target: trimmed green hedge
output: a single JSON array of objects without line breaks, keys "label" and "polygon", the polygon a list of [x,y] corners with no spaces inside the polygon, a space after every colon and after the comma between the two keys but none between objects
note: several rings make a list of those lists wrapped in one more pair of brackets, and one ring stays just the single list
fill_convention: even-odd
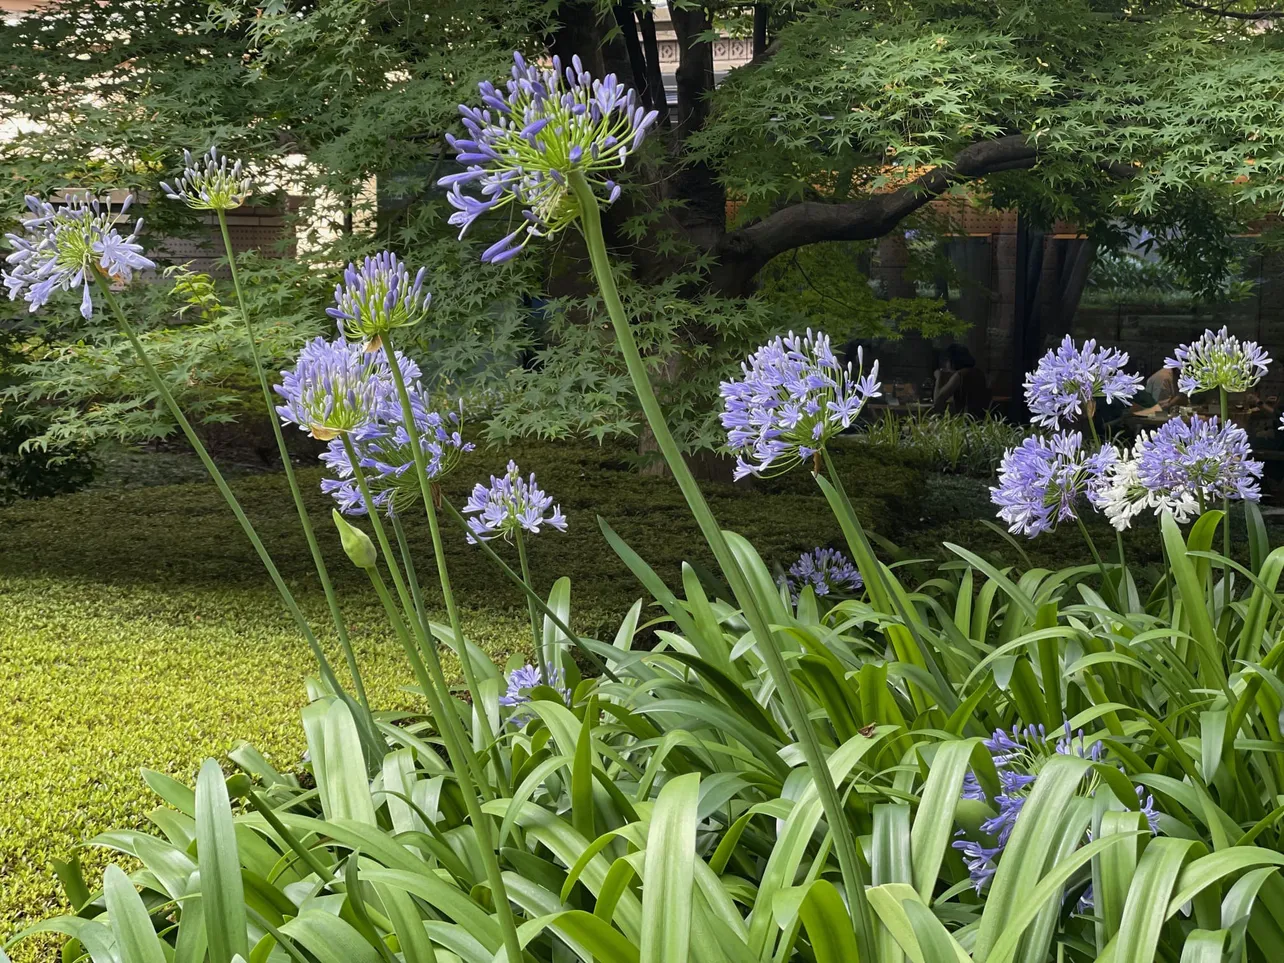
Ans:
[{"label": "trimmed green hedge", "polygon": [[[187,780],[203,755],[219,755],[242,737],[264,749],[278,766],[291,767],[303,749],[296,713],[306,703],[302,679],[314,669],[308,655],[216,489],[207,483],[81,493],[11,506],[0,513],[0,794],[7,804],[0,812],[0,938],[61,908],[51,861],[68,857],[77,843],[108,827],[138,824],[153,804],[137,775],[143,765]],[[560,574],[572,577],[573,624],[581,633],[613,633],[616,621],[642,592],[603,540],[594,517],[600,514],[667,579],[677,579],[682,560],[707,561],[697,529],[671,478],[636,475],[619,449],[557,444],[530,444],[473,455],[445,488],[458,505],[474,480],[502,469],[510,454],[560,501],[571,529],[531,539],[533,570],[545,588]],[[810,478],[799,472],[748,487],[709,483],[708,494],[721,521],[752,539],[768,562],[787,565],[803,550],[840,539],[837,527]],[[301,472],[375,704],[392,708],[410,698],[398,689],[412,680],[396,645],[380,635],[384,621],[366,581],[344,558],[328,518],[330,503],[317,489],[319,470]],[[470,636],[501,660],[524,643],[529,628],[524,601],[457,532],[451,531],[452,576]],[[326,611],[281,475],[240,478],[232,484],[316,626],[326,625]],[[894,538],[902,522],[919,518],[917,499],[926,489],[923,469],[855,450],[837,456],[863,519]],[[431,606],[438,599],[425,526],[415,517],[407,519]]]}]

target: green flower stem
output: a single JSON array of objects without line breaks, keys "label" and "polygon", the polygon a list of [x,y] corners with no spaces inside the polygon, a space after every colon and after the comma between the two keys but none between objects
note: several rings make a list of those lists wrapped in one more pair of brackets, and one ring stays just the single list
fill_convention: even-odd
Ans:
[{"label": "green flower stem", "polygon": [[[395,536],[397,540],[401,561],[414,605],[416,615],[426,637],[431,638],[431,629],[411,551],[402,525],[398,517],[394,515],[392,521]],[[511,772],[505,765],[505,760],[496,743],[492,745],[491,758],[497,768],[497,778],[506,796],[512,793]],[[483,713],[486,707],[482,706],[478,711]]]},{"label": "green flower stem", "polygon": [[860,959],[874,959],[872,924],[855,837],[819,740],[811,724],[805,704],[777,646],[774,635],[669,428],[651,384],[615,284],[601,226],[600,212],[591,188],[581,172],[572,169],[567,180],[581,212],[579,221],[599,288],[641,406],[658,445],[746,617],[781,696],[788,719],[800,743],[828,822],[852,914]]},{"label": "green flower stem", "polygon": [[359,667],[346,630],[346,625],[297,480],[279,420],[276,414],[271,390],[262,363],[252,322],[249,314],[224,210],[218,208],[216,212],[227,256],[234,288],[245,329],[255,372],[258,378],[266,410],[274,435],[302,529],[305,535],[336,631],[355,689],[357,700],[369,712],[369,705]]},{"label": "green flower stem", "polygon": [[335,878],[332,872],[320,862],[317,858],[278,817],[273,809],[252,789],[247,792],[246,797],[251,805],[264,819],[272,830],[285,841],[292,851],[324,882],[333,883]]},{"label": "green flower stem", "polygon": [[[528,593],[527,605],[531,626],[536,664],[542,680],[547,684],[551,684],[547,662],[545,656],[541,629],[536,609]],[[524,539],[520,528],[515,531],[515,540],[518,552],[522,581],[531,591],[530,595],[535,593]]]},{"label": "green flower stem", "polygon": [[[510,581],[523,590],[529,603],[533,605],[561,631],[595,667],[599,671],[614,682],[621,682],[619,676],[594,652],[586,646],[578,636],[528,583],[501,558],[487,542],[478,540],[477,545],[490,560],[495,563]],[[448,516],[453,519],[463,532],[471,531],[464,516],[447,500],[443,498],[442,504]]]},{"label": "green flower stem", "polygon": [[404,570],[414,604],[417,617],[426,630],[429,625],[429,621],[423,599],[421,587],[413,561],[413,554],[410,550],[409,544],[399,517],[394,514],[391,519],[395,536],[397,541],[402,566]]},{"label": "green flower stem", "polygon": [[[929,697],[934,701],[939,697],[948,698],[953,689],[931,653],[931,648],[921,636],[916,623],[898,593],[889,585],[890,579],[877,558],[852,504],[829,451],[826,447],[820,453],[833,487],[837,494],[861,550],[860,554],[873,561],[874,573],[866,575],[866,585],[871,598],[877,598],[871,580],[876,578],[884,606],[894,609],[913,641],[922,666],[931,674],[938,684],[937,694],[928,694],[915,685],[911,691],[918,693],[914,696],[916,704],[924,711],[930,704],[924,697]],[[945,706],[947,712],[953,712],[957,707],[956,699],[954,704]]]},{"label": "green flower stem", "polygon": [[426,462],[407,387],[389,333],[383,333],[381,340],[397,391],[424,505],[429,524],[436,564],[450,628],[465,680],[477,711],[480,731],[485,744],[494,745],[496,737],[484,708],[480,686],[467,648],[461,620],[452,588],[431,482],[427,475]]},{"label": "green flower stem", "polygon": [[1081,517],[1076,512],[1075,519],[1103,579],[1103,591],[1112,598],[1112,604],[1119,609],[1117,594],[1112,587],[1109,580],[1107,569],[1091,535]]},{"label": "green flower stem", "polygon": [[1127,569],[1124,543],[1122,533],[1119,529],[1115,529],[1115,536],[1120,572],[1118,587],[1119,600],[1122,602],[1124,597],[1123,592]]},{"label": "green flower stem", "polygon": [[[434,718],[443,722],[441,730],[477,841],[478,848],[502,933],[508,960],[512,963],[523,961],[522,946],[494,843],[490,818],[484,812],[467,763],[473,756],[466,743],[460,741],[455,729],[447,720],[459,721],[448,701],[443,704],[433,682],[442,681],[439,661],[433,673],[436,679],[431,679],[376,565],[367,571],[373,586],[395,630],[427,699]],[[394,570],[395,561],[384,551],[390,573]],[[429,647],[430,661],[436,661],[435,650]]]},{"label": "green flower stem", "polygon": [[223,476],[194,430],[154,365],[103,276],[99,272],[93,271],[99,288],[139,361],[143,366],[151,382],[197,454],[248,538],[317,661],[325,683],[335,694],[343,696],[343,689],[311,628],[274,562]]},{"label": "green flower stem", "polygon": [[[450,690],[436,650],[435,642],[427,630],[414,615],[416,610],[390,544],[379,511],[375,509],[370,511],[368,516],[401,604],[401,609],[411,620],[417,643],[427,656],[439,699],[449,706]],[[345,433],[341,436],[363,503],[373,509],[374,505],[364,471],[360,466],[358,456],[349,436]],[[466,746],[469,740],[456,714],[450,711],[442,720],[443,728],[451,730],[453,736]],[[461,758],[473,769],[472,776],[480,787],[488,785],[472,751]]]},{"label": "green flower stem", "polygon": [[[1223,565],[1224,589],[1224,603],[1228,608],[1230,603],[1232,586],[1232,571],[1229,561],[1231,557],[1231,525],[1230,500],[1228,495],[1223,495],[1223,504],[1224,517],[1222,525],[1223,545],[1223,554],[1228,561]],[[1229,395],[1225,387],[1219,387],[1220,411],[1223,431],[1229,423]]]}]

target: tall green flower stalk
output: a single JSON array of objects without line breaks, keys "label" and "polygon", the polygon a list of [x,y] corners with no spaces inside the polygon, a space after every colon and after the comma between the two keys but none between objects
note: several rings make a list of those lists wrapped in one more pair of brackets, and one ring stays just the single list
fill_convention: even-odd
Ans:
[{"label": "tall green flower stalk", "polygon": [[767,619],[671,432],[650,380],[616,287],[602,230],[598,203],[588,183],[578,171],[571,170],[568,181],[579,210],[579,225],[589,252],[591,266],[646,420],[664,457],[752,630],[761,643],[760,649],[811,772],[831,830],[863,958],[872,950],[872,929],[856,841],[840,795],[829,769],[825,752],[808,717],[806,706],[782,655]]},{"label": "tall green flower stalk", "polygon": [[[483,810],[482,781],[475,777],[476,760],[455,710],[435,644],[419,626],[414,628],[415,641],[406,625],[417,626],[413,606],[378,512],[370,512],[372,526],[401,603],[400,611],[388,592],[377,566],[377,553],[365,535],[345,520],[336,509],[334,516],[347,552],[355,564],[365,569],[405,652],[441,732],[478,845],[477,851],[482,863],[497,916],[508,960],[518,963],[523,959],[521,941],[496,850],[490,818]],[[368,504],[372,504],[369,489],[350,442],[345,439],[352,457],[356,481]]]},{"label": "tall green flower stalk", "polygon": [[[457,653],[466,684],[472,698],[482,744],[493,747],[495,736],[485,706],[484,695],[469,654],[457,603],[454,596],[437,509],[439,495],[430,479],[420,433],[405,378],[397,362],[391,336],[391,329],[381,333],[380,339],[391,369],[405,429],[407,433],[423,504],[428,521],[437,571],[452,637],[451,644]],[[503,770],[499,767],[496,778],[503,781]],[[498,767],[498,752],[494,756]]]},{"label": "tall green flower stalk", "polygon": [[240,314],[244,325],[253,367],[259,383],[264,404],[298,516],[327,604],[332,620],[359,702],[369,713],[369,705],[358,663],[348,635],[346,624],[303,497],[275,408],[273,396],[261,358],[253,323],[244,294],[240,273],[229,233],[226,208],[218,207],[215,211],[219,224]]},{"label": "tall green flower stalk", "polygon": [[154,388],[207,470],[250,542],[318,663],[324,682],[336,695],[343,696],[344,691],[312,629],[275,563],[233,492],[158,371],[103,275],[95,271],[98,288]]},{"label": "tall green flower stalk", "polygon": [[218,222],[239,311],[242,319],[252,363],[301,527],[304,533],[358,700],[365,714],[367,725],[373,726],[364,684],[332,583],[307,510],[275,408],[274,398],[261,358],[253,322],[244,293],[239,267],[231,240],[226,212],[242,207],[252,191],[252,181],[243,171],[239,161],[231,162],[214,147],[199,159],[185,151],[183,174],[172,184],[162,183],[161,187],[168,197],[194,210],[214,212]]},{"label": "tall green flower stalk", "polygon": [[[567,67],[555,56],[550,65],[529,64],[517,53],[506,96],[487,81],[479,87],[486,109],[460,107],[467,138],[450,139],[465,170],[441,179],[457,212],[449,220],[466,231],[483,216],[520,206],[516,229],[483,252],[482,261],[495,264],[518,255],[532,238],[547,237],[576,223],[584,237],[595,277],[646,420],[667,463],[749,623],[802,750],[827,817],[854,921],[860,957],[873,959],[872,924],[855,836],[822,746],[763,609],[702,494],[670,430],[650,380],[615,284],[601,226],[599,195],[612,204],[622,191],[611,176],[641,144],[657,115],[639,106],[636,93],[611,76],[593,79],[576,56]],[[481,197],[463,192],[464,185],[482,185]]]}]

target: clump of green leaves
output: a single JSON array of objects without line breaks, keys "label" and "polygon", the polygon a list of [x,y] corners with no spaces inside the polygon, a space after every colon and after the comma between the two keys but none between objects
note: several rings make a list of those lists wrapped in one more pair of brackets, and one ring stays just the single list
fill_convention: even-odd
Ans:
[{"label": "clump of green leaves", "polygon": [[919,412],[902,415],[887,411],[853,437],[860,443],[869,445],[889,454],[900,451],[919,456],[932,470],[949,473],[959,473],[985,479],[991,478],[1007,450],[1019,444],[1026,434],[1026,429],[989,412],[981,419],[964,414]]}]

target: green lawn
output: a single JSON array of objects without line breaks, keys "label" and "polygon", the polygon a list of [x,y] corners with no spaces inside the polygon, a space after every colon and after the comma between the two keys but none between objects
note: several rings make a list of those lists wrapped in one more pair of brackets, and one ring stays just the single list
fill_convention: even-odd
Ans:
[{"label": "green lawn", "polygon": [[[239,738],[255,743],[280,767],[296,766],[304,745],[298,718],[312,661],[212,484],[190,483],[83,493],[0,509],[0,799],[0,937],[62,909],[51,860],[68,858],[76,844],[109,827],[141,824],[154,802],[137,774],[143,766],[188,779],[203,756],[223,754]],[[601,536],[594,516],[602,515],[667,579],[676,581],[683,558],[707,561],[695,526],[670,478],[641,476],[629,470],[620,450],[546,443],[476,454],[446,488],[457,505],[476,478],[501,469],[510,453],[562,503],[571,530],[533,538],[532,565],[543,588],[562,573],[572,578],[573,625],[583,634],[614,633],[614,623],[642,592]],[[805,472],[750,487],[710,484],[708,493],[720,520],[751,538],[769,563],[788,564],[801,550],[838,540],[838,529]],[[407,701],[410,678],[363,578],[343,557],[328,520],[329,503],[315,488],[320,472],[302,473],[374,703],[387,708]],[[470,637],[500,660],[524,645],[528,627],[524,601],[456,531],[451,533],[452,574]],[[316,626],[327,624],[325,609],[281,475],[238,478],[234,487]],[[924,473],[873,455],[848,453],[839,459],[861,515],[891,534],[916,514]],[[424,524],[407,520],[431,608],[441,608]]]}]

